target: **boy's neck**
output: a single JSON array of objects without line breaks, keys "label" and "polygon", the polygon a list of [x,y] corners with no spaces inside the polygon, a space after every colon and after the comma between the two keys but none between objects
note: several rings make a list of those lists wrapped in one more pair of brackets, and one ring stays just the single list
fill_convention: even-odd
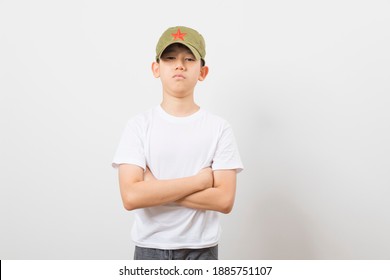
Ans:
[{"label": "boy's neck", "polygon": [[193,98],[176,98],[169,96],[164,96],[162,101],[161,106],[164,110],[166,112],[171,115],[178,117],[183,117],[191,115],[198,111],[201,108],[194,102]]}]

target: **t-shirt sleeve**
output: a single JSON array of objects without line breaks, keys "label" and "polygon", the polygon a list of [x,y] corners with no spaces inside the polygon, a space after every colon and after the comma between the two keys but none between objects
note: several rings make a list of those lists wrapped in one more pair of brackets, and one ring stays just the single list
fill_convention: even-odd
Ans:
[{"label": "t-shirt sleeve", "polygon": [[141,122],[136,119],[131,119],[127,124],[121,138],[112,162],[112,167],[118,168],[120,164],[133,164],[139,166],[144,169],[146,168],[146,163],[144,149],[144,130]]},{"label": "t-shirt sleeve", "polygon": [[237,173],[241,172],[243,170],[243,166],[238,149],[234,135],[231,127],[227,122],[223,127],[221,135],[219,140],[217,146],[214,158],[213,157],[212,169],[215,170],[236,169]]}]

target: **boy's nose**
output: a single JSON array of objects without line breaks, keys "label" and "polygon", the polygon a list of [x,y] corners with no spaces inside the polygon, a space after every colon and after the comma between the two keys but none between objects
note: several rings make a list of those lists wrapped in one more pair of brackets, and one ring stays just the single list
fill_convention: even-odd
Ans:
[{"label": "boy's nose", "polygon": [[176,66],[175,70],[184,70],[184,67],[182,62],[180,61],[178,61]]}]

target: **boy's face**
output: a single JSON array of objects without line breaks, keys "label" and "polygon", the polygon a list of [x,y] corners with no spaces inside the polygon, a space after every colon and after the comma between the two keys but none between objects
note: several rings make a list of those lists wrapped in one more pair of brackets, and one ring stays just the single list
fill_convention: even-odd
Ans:
[{"label": "boy's face", "polygon": [[173,44],[168,46],[161,56],[159,63],[155,62],[152,64],[152,68],[154,76],[161,79],[164,91],[177,97],[185,97],[182,95],[192,94],[197,81],[202,81],[206,78],[208,71],[208,66],[201,66],[201,61],[196,59],[190,50],[185,46],[181,44]]}]

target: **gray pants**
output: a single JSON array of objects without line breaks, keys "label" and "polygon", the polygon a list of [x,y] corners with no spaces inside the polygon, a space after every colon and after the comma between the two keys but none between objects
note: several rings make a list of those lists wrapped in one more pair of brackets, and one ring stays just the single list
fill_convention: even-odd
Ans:
[{"label": "gray pants", "polygon": [[194,249],[188,249],[166,250],[140,247],[136,246],[134,254],[134,260],[218,260],[218,245],[208,248]]}]

